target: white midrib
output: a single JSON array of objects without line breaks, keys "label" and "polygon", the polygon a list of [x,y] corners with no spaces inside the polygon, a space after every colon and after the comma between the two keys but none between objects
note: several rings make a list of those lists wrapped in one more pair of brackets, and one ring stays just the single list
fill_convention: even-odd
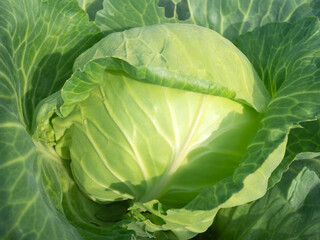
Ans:
[{"label": "white midrib", "polygon": [[152,189],[154,189],[144,195],[140,200],[142,202],[146,202],[157,198],[162,192],[165,188],[167,184],[170,180],[172,176],[181,165],[182,161],[184,160],[190,149],[190,143],[199,124],[204,111],[206,96],[203,96],[202,102],[200,107],[196,118],[185,142],[178,151],[175,151],[179,154],[174,154],[172,159],[170,163],[161,177],[161,178],[155,185]]}]

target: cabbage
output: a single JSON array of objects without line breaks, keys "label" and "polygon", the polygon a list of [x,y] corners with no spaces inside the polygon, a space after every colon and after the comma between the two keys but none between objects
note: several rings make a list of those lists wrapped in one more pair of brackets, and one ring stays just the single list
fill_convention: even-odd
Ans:
[{"label": "cabbage", "polygon": [[320,135],[320,48],[319,21],[320,5],[317,0],[255,1],[191,1],[161,0],[157,1],[109,0],[69,0],[23,1],[3,0],[0,4],[0,150],[1,154],[0,171],[0,239],[7,239],[225,239],[291,239],[299,235],[303,239],[319,239]]}]

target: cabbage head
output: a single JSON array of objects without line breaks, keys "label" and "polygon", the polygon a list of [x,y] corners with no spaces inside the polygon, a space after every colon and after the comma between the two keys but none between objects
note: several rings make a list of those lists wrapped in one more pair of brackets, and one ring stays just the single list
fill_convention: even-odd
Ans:
[{"label": "cabbage head", "polygon": [[[189,202],[204,188],[232,175],[239,164],[252,137],[256,131],[260,118],[259,112],[264,111],[269,100],[268,93],[253,67],[244,55],[226,39],[209,29],[192,25],[174,24],[166,24],[140,28],[135,28],[124,32],[111,34],[79,57],[75,66],[80,69],[86,66],[80,76],[72,77],[61,90],[61,97],[64,103],[59,107],[60,115],[51,120],[56,143],[56,150],[60,153],[62,158],[71,159],[71,168],[74,177],[80,188],[95,201],[108,202],[130,199],[139,202],[147,202],[156,199],[169,206],[183,206]],[[89,67],[99,63],[99,76],[96,69],[91,73]],[[90,88],[83,87],[83,79],[87,79],[86,84],[91,84]],[[83,95],[79,100],[79,94]]]}]

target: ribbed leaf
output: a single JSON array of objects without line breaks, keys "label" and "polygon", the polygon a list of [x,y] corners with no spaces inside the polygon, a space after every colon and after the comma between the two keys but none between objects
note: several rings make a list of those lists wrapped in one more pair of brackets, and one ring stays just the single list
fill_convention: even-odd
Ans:
[{"label": "ribbed leaf", "polygon": [[294,22],[308,16],[320,16],[320,0],[273,0],[269,1],[259,0],[211,0],[207,1],[189,0],[183,0],[179,1],[173,0],[159,0],[155,1],[139,0],[126,0],[122,1],[114,0],[104,0],[104,9],[98,12],[96,21],[103,31],[107,34],[114,32],[122,31],[130,28],[170,22],[178,22],[191,23],[213,29],[222,35],[231,40],[240,35],[271,22]]},{"label": "ribbed leaf", "polygon": [[285,173],[281,181],[270,190],[267,193],[264,197],[253,203],[234,208],[223,210],[218,214],[216,221],[216,225],[214,225],[216,239],[221,239],[225,240],[232,239],[278,239],[280,238],[285,240],[294,238],[303,239],[318,239],[320,236],[320,211],[319,207],[320,181],[320,166],[319,153],[311,154],[299,154],[295,162],[290,166],[289,171]]},{"label": "ribbed leaf", "polygon": [[[277,239],[280,235],[282,239],[291,239],[298,236],[302,239],[317,239],[319,235],[320,213],[317,206],[318,202],[314,197],[319,194],[320,164],[319,158],[320,144],[320,129],[319,120],[302,123],[301,127],[292,129],[288,137],[288,144],[284,162],[293,162],[289,169],[288,163],[284,164],[289,170],[285,168],[277,171],[282,179],[282,180],[267,192],[265,196],[256,202],[233,208],[220,210],[214,223],[205,233],[199,235],[196,239],[232,239],[236,238],[243,239]],[[274,185],[277,181],[272,181]],[[283,177],[283,171],[286,171]]]},{"label": "ribbed leaf", "polygon": [[[236,44],[249,58],[257,70],[259,75],[269,89],[271,95],[274,95],[268,108],[268,112],[262,122],[263,127],[256,137],[260,138],[255,146],[254,154],[259,154],[264,151],[268,151],[269,147],[275,143],[276,139],[284,139],[290,129],[298,126],[301,122],[315,119],[319,113],[320,98],[319,97],[320,83],[318,80],[320,76],[320,70],[319,66],[320,58],[320,45],[319,22],[317,18],[307,18],[294,24],[282,23],[274,23],[240,37],[236,40]],[[290,159],[286,158],[274,174],[274,176],[281,174],[281,171],[285,170],[294,157],[293,155]],[[269,184],[273,185],[278,179],[272,177]],[[250,155],[249,158],[256,159],[255,155]]]}]

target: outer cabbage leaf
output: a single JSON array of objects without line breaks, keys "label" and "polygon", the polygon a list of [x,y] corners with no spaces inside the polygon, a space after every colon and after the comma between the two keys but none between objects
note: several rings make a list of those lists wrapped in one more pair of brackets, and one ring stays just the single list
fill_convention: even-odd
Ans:
[{"label": "outer cabbage leaf", "polygon": [[162,0],[156,1],[138,0],[125,0],[120,2],[117,0],[104,0],[104,9],[97,13],[96,22],[106,34],[113,32],[117,32],[136,27],[172,22],[181,22],[194,24],[213,29],[228,39],[233,40],[238,36],[271,22],[294,22],[305,17],[312,16],[320,16],[320,0],[273,0],[269,1],[259,0],[213,0],[209,1],[187,0]]},{"label": "outer cabbage leaf", "polygon": [[[320,58],[319,23],[318,18],[307,18],[294,24],[282,23],[276,23],[267,25],[262,28],[239,37],[234,43],[248,56],[273,98],[270,104],[269,108],[274,106],[273,118],[267,118],[267,132],[275,127],[277,134],[285,135],[291,127],[298,127],[298,123],[309,120],[313,120],[317,115],[309,114],[314,111],[317,112],[319,95],[318,89],[320,72],[319,65]],[[280,179],[283,171],[287,169],[294,156],[287,156],[271,178],[269,184],[271,186]],[[263,133],[261,145],[265,145],[267,133]],[[303,116],[310,116],[306,118],[300,118]]]},{"label": "outer cabbage leaf", "polygon": [[[303,239],[318,239],[320,235],[319,227],[320,223],[319,194],[320,194],[320,163],[319,159],[320,153],[308,153],[299,153],[286,173],[285,173],[280,182],[270,189],[264,197],[253,203],[229,209],[222,210],[218,215],[212,228],[214,236],[218,239],[253,239],[283,239],[290,239],[294,238]],[[308,139],[302,139],[303,144],[307,143]]]},{"label": "outer cabbage leaf", "polygon": [[[64,82],[72,74],[72,66],[75,58],[86,49],[101,38],[100,32],[93,23],[89,23],[86,16],[73,1],[67,4],[65,2],[37,1],[22,1],[18,2],[6,0],[1,2],[1,21],[3,28],[1,37],[3,49],[2,48],[4,64],[9,67],[2,69],[11,69],[10,74],[6,73],[4,77],[9,76],[6,82],[11,81],[12,88],[16,89],[16,97],[18,100],[21,117],[20,118],[21,122],[25,122],[26,126],[30,128],[34,109],[41,100],[60,89]],[[68,17],[63,15],[67,12],[71,13]]]},{"label": "outer cabbage leaf", "polygon": [[233,208],[220,210],[212,226],[204,233],[197,236],[196,239],[232,239],[236,238],[243,239],[278,239],[279,235],[283,239],[290,239],[298,237],[300,239],[317,239],[319,235],[320,214],[318,204],[320,167],[319,155],[320,147],[320,121],[316,120],[302,123],[300,127],[292,130],[288,137],[288,143],[284,160],[293,162],[284,174],[280,182],[268,191],[264,197],[252,203]]},{"label": "outer cabbage leaf", "polygon": [[[178,3],[176,1],[166,0],[153,1],[143,0],[133,1],[135,0],[125,0],[120,2],[113,0],[105,0],[103,3],[103,9],[97,12],[96,22],[103,32],[107,35],[113,32],[120,32],[132,28],[137,27],[154,25],[164,23],[192,23],[189,18],[189,7],[187,1],[183,0],[179,5],[181,7],[177,7]],[[177,12],[179,12],[180,17],[179,17]]]},{"label": "outer cabbage leaf", "polygon": [[319,199],[320,189],[320,181],[319,174],[308,168],[308,161],[318,161],[317,166],[319,170],[319,159],[311,157],[305,161],[306,166],[302,167],[294,162],[287,173],[285,173],[282,180],[270,190],[267,193],[264,197],[253,203],[235,208],[227,209],[220,212],[215,219],[216,223],[212,226],[212,231],[199,236],[195,239],[206,239],[210,238],[215,239],[279,239],[279,237],[284,240],[293,238],[304,239],[318,239],[320,235],[319,229],[320,223]]}]

